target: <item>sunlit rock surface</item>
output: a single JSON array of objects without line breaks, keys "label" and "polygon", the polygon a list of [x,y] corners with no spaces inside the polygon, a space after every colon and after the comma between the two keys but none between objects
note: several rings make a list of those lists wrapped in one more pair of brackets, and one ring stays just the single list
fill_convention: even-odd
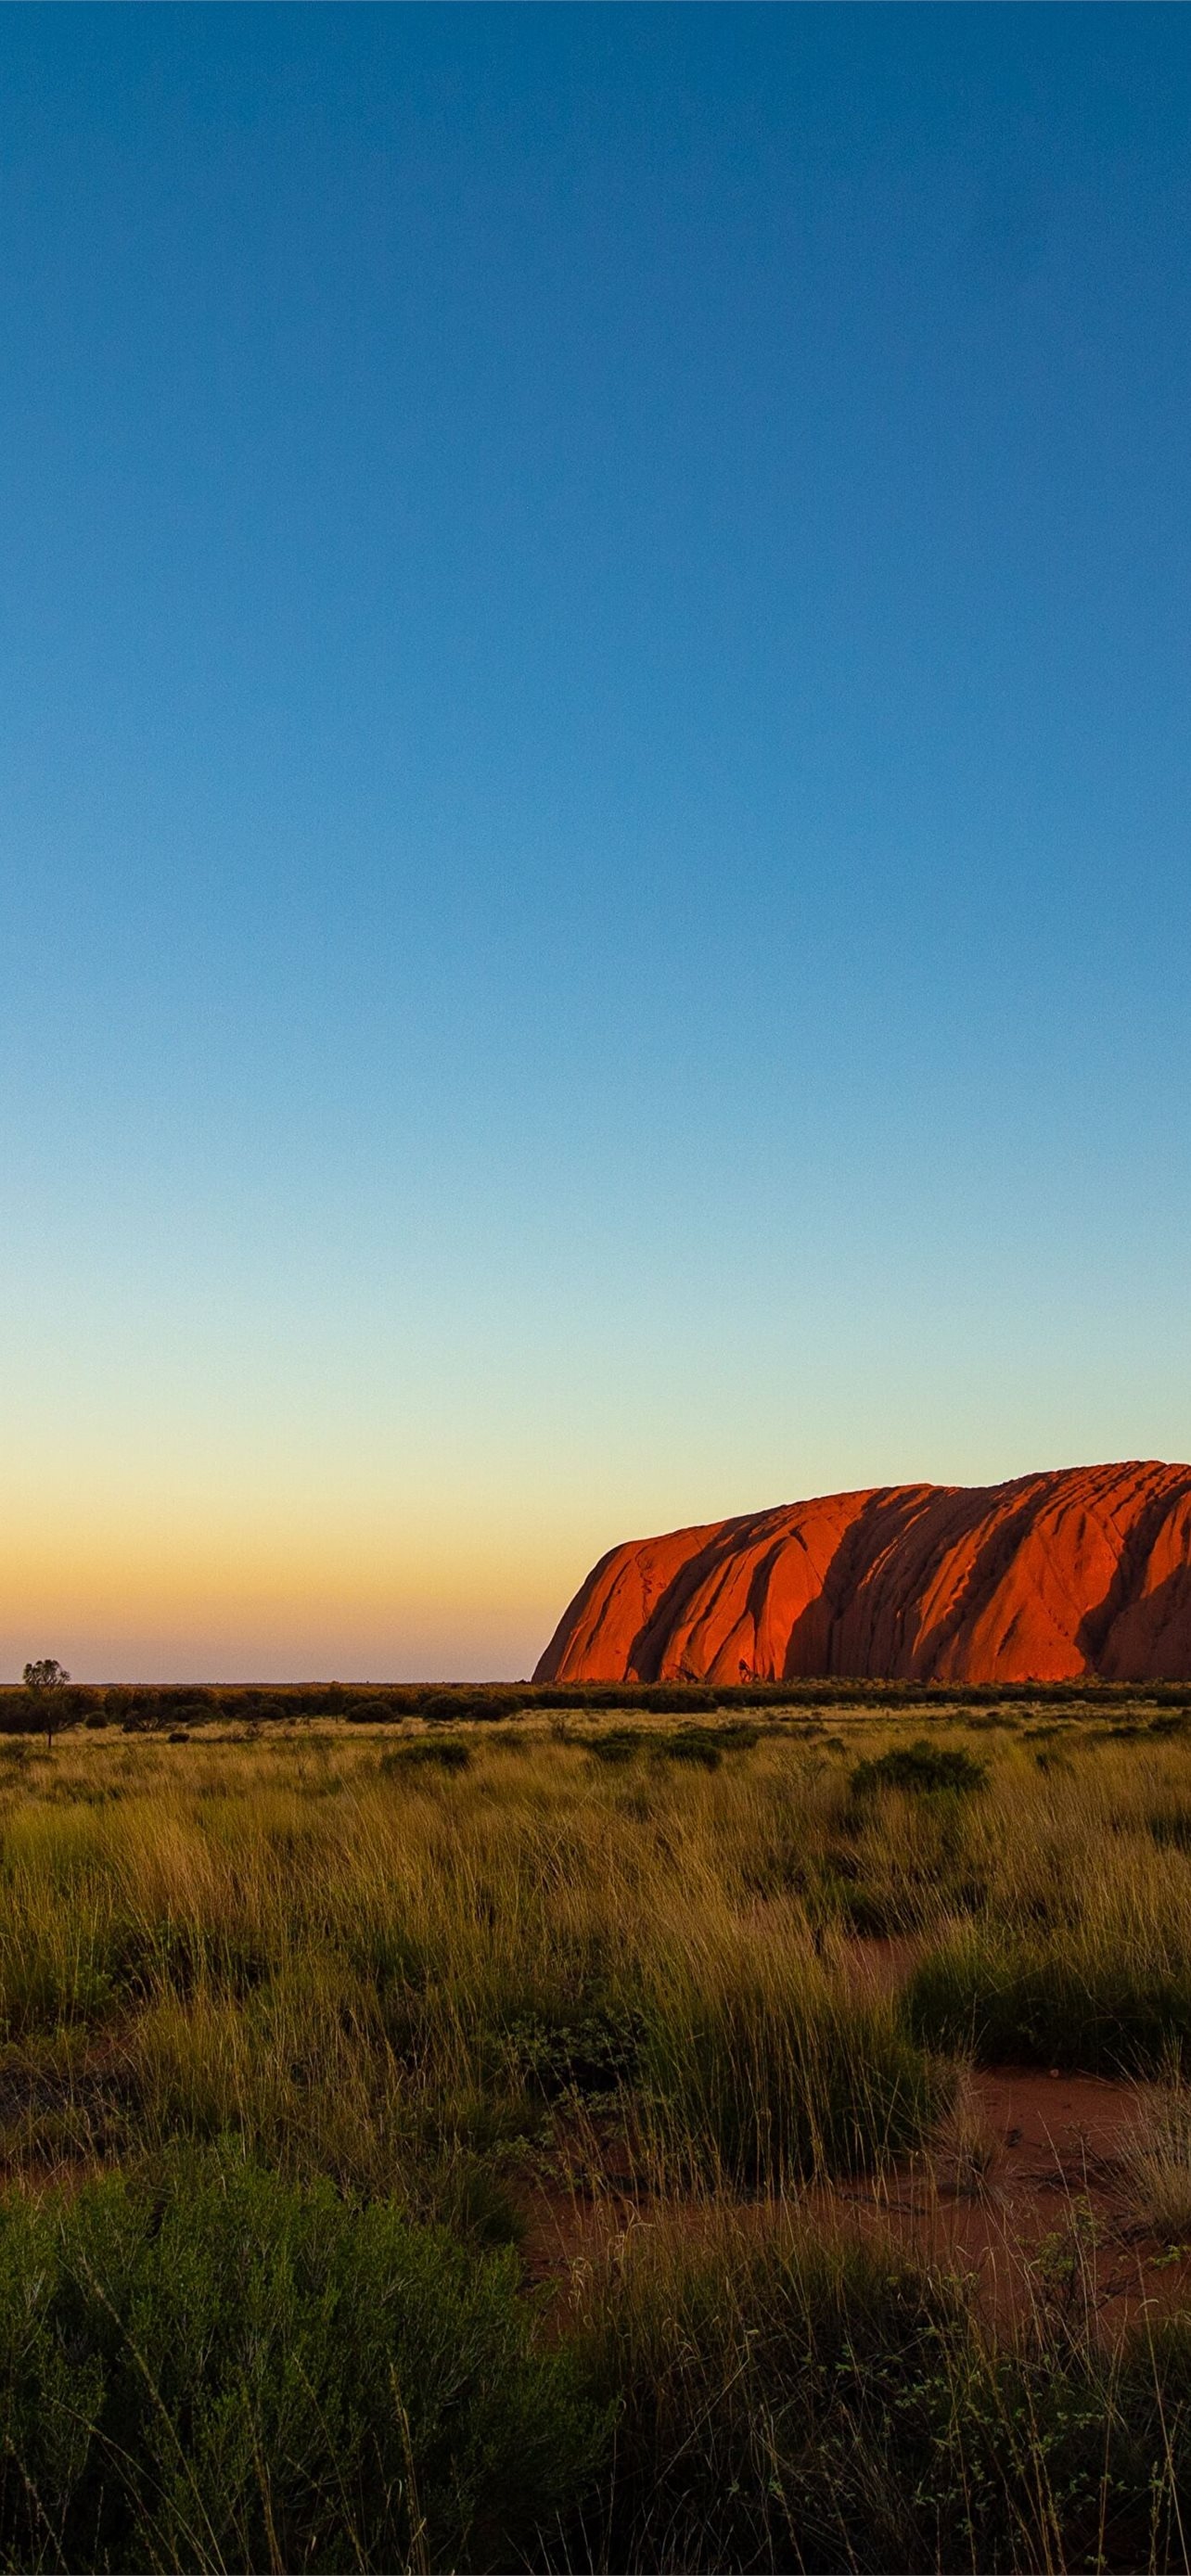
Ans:
[{"label": "sunlit rock surface", "polygon": [[822,1676],[973,1682],[1096,1677],[1119,1680],[1191,1679],[1191,1466],[1138,1462],[1035,1474],[992,1487],[897,1486],[829,1496],[617,1546],[601,1559],[575,1595],[537,1669],[537,1680],[789,1679]]}]

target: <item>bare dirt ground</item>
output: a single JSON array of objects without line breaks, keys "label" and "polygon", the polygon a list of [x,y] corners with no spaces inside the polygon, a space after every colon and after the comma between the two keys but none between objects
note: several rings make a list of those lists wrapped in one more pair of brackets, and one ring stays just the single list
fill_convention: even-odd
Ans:
[{"label": "bare dirt ground", "polygon": [[1107,2325],[1133,2318],[1141,2308],[1185,2304],[1191,2273],[1191,2247],[1173,2252],[1139,2226],[1124,2157],[1139,2101],[1130,2083],[1030,2068],[1003,2067],[977,2071],[966,2079],[956,2140],[945,2133],[936,2148],[911,2161],[891,2183],[877,2190],[848,2185],[830,2195],[863,2222],[878,2220],[930,2261],[974,2275],[984,2300],[997,2311],[1040,2300],[1090,2304]]},{"label": "bare dirt ground", "polygon": [[[1042,2307],[1092,2313],[1105,2332],[1188,2303],[1191,2293],[1191,2246],[1171,2248],[1138,2223],[1124,2156],[1138,2109],[1138,2089],[1128,2082],[1005,2065],[966,2076],[957,2111],[934,2144],[879,2180],[815,2184],[786,2204],[863,2232],[891,2236],[927,2263],[971,2277],[988,2314],[1004,2317]],[[653,2197],[635,2176],[626,2143],[597,2123],[587,2129],[569,2182],[539,2184],[525,2197],[525,2256],[533,2279],[563,2286],[576,2262],[593,2259],[626,2230],[673,2217],[673,2200]],[[684,2217],[694,2233],[709,2220],[712,2203],[687,2202]],[[735,2204],[739,2215],[763,2223],[773,2205],[759,2200]]]}]

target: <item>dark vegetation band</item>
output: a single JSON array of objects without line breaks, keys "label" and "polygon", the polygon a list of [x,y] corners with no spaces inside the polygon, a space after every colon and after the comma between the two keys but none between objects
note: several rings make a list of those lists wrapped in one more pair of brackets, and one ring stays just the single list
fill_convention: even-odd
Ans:
[{"label": "dark vegetation band", "polygon": [[[1068,1683],[990,1683],[964,1686],[867,1681],[843,1677],[789,1682],[753,1682],[735,1686],[700,1682],[558,1684],[213,1684],[69,1684],[61,1693],[61,1724],[124,1725],[134,1731],[206,1723],[261,1724],[328,1718],[373,1726],[407,1721],[506,1721],[524,1715],[613,1711],[685,1716],[748,1710],[782,1711],[828,1707],[948,1712],[969,1709],[1042,1706],[1106,1717],[1138,1704],[1191,1717],[1191,1680],[1110,1684],[1082,1679]],[[42,1732],[45,1715],[20,1685],[0,1687],[0,1733]]]}]

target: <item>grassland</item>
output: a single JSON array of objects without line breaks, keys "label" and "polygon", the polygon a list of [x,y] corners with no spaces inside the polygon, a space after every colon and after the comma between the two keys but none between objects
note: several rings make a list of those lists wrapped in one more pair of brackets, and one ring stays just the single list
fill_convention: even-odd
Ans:
[{"label": "grassland", "polygon": [[[534,1708],[489,1720],[418,1706],[377,1724],[194,1703],[181,1726],[101,1704],[52,1745],[0,1735],[0,2564],[23,2568],[1071,2569],[1187,2566],[1191,2527],[1191,2099],[1191,1709],[1170,1693],[1134,1703],[1009,1695],[928,1712],[820,1694],[797,1705]],[[994,2280],[968,2238],[932,2238],[918,2217],[946,2197],[990,2232],[998,2149],[981,2132],[981,2071],[1010,2065],[1131,2087],[1109,2194],[1059,2173],[1047,2219]]]}]

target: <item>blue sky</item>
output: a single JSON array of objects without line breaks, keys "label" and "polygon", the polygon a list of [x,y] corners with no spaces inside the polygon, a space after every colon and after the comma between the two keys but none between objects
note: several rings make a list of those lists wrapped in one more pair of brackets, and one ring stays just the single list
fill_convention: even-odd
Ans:
[{"label": "blue sky", "polygon": [[0,1301],[0,1669],[50,1651],[87,1673],[525,1673],[590,1559],[617,1537],[830,1489],[921,1476],[971,1482],[1099,1457],[1191,1455],[1188,870],[1191,491],[1191,22],[1179,7],[324,7],[6,10],[0,113],[0,906],[5,1246]]}]

